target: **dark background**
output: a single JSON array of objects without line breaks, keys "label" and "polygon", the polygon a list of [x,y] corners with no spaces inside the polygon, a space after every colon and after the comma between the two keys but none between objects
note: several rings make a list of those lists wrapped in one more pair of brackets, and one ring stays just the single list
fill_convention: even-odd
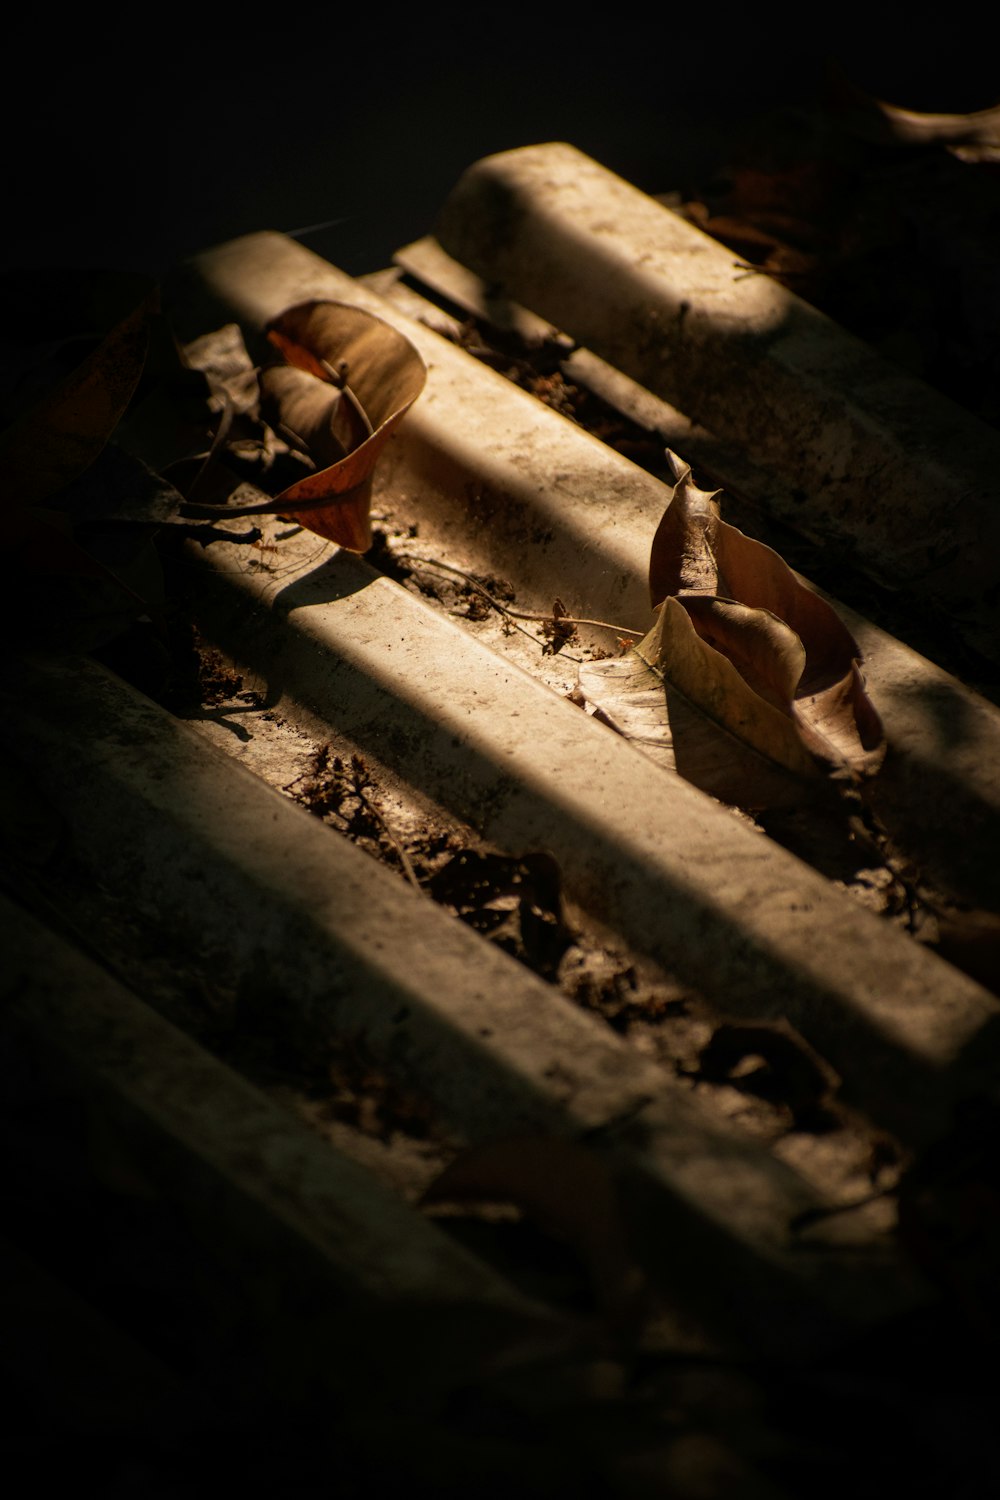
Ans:
[{"label": "dark background", "polygon": [[859,85],[898,105],[927,110],[967,110],[995,102],[995,76],[983,38],[908,17],[898,36],[832,30],[828,14],[815,12],[781,22],[771,7],[751,7],[741,20],[704,8],[704,19],[605,6],[596,11],[472,10],[466,20],[390,18],[388,12],[278,7],[274,12],[175,7],[168,12],[119,6],[88,13],[22,15],[8,31],[2,119],[6,212],[0,266],[103,266],[162,274],[183,257],[245,232],[271,228],[290,233],[353,275],[381,268],[399,246],[431,230],[437,209],[464,167],[490,152],[554,139],[567,140],[648,192],[683,190],[725,159],[748,119],[780,106],[809,107],[821,93],[829,63],[838,63]]}]

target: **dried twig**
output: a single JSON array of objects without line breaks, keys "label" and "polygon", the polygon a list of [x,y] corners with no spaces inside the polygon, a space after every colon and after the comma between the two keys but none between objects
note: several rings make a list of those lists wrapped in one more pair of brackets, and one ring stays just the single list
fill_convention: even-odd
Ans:
[{"label": "dried twig", "polygon": [[416,874],[414,868],[404,847],[394,834],[385,817],[367,795],[362,787],[355,792],[368,813],[377,823],[386,839],[392,847],[410,884],[421,894],[425,894]]},{"label": "dried twig", "polygon": [[[285,785],[283,789],[320,818],[330,810],[348,823],[349,832],[352,819],[345,815],[342,809],[344,802],[352,798],[358,802],[392,848],[408,881],[419,892],[424,893],[407,852],[395,835],[384,815],[368,794],[370,779],[367,767],[361,755],[352,755],[349,770],[338,755],[331,758],[331,747],[326,743],[313,754],[311,767]],[[306,786],[299,793],[292,790],[304,782]]]},{"label": "dried twig", "polygon": [[[550,627],[562,625],[573,626],[584,625],[613,631],[619,636],[626,635],[641,639],[644,632],[601,620],[578,617],[556,612],[542,613],[516,610],[496,598],[470,573],[453,565],[404,552],[394,552],[393,556],[398,560],[422,567],[436,569],[459,576],[501,614],[513,620],[525,620],[534,621]],[[532,639],[536,639],[530,632],[522,631]],[[580,660],[569,656],[570,660]]]}]

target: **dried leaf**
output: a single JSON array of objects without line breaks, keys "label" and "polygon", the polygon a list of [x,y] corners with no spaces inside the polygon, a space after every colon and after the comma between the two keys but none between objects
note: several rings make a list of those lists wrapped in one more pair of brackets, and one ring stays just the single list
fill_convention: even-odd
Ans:
[{"label": "dried leaf", "polygon": [[758,806],[773,805],[789,794],[783,782],[764,764],[755,763],[748,751],[799,777],[816,778],[819,768],[805,746],[793,719],[753,690],[728,658],[699,636],[690,616],[680,601],[670,597],[661,605],[656,623],[646,637],[624,657],[583,664],[579,673],[580,689],[607,722],[655,760],[720,798]]},{"label": "dried leaf", "polygon": [[832,606],[799,579],[776,552],[722,521],[716,497],[720,492],[703,492],[692,481],[690,466],[670,453],[677,483],[652,544],[649,574],[651,601],[654,607],[669,594],[696,593],[715,594],[775,614],[799,636],[805,651],[801,689],[812,692],[844,677],[851,662],[861,659],[859,648]]},{"label": "dried leaf", "polygon": [[303,382],[281,381],[269,373],[266,378],[268,398],[277,403],[282,423],[295,432],[297,421],[308,429],[298,434],[309,443],[319,469],[279,493],[274,508],[284,514],[293,514],[302,525],[352,551],[364,552],[371,546],[370,503],[374,471],[388,438],[424,387],[427,369],[415,347],[397,330],[365,310],[336,302],[314,301],[291,307],[268,325],[268,337],[290,365],[314,382],[312,392]]},{"label": "dried leaf", "polygon": [[798,578],[777,553],[721,520],[716,495],[696,488],[688,464],[668,452],[676,476],[675,490],[652,543],[649,576],[653,607],[670,595],[677,596],[699,636],[733,664],[747,685],[791,719],[807,750],[821,760],[866,775],[879,768],[886,747],[879,718],[862,685],[860,649],[832,606]]},{"label": "dried leaf", "polygon": [[273,428],[295,438],[313,459],[318,469],[324,469],[338,463],[371,434],[359,416],[357,406],[349,401],[344,391],[306,372],[290,366],[274,366],[262,370],[259,376],[261,417]]},{"label": "dried leaf", "polygon": [[582,664],[579,673],[579,689],[600,717],[654,759],[719,798],[749,808],[774,808],[794,802],[803,777],[814,782],[823,768],[870,776],[886,754],[881,722],[863,687],[859,648],[832,606],[802,582],[775,552],[721,520],[716,492],[704,492],[694,484],[689,466],[667,450],[677,483],[652,542],[649,575],[651,598],[658,618],[646,637],[623,658]]},{"label": "dried leaf", "polygon": [[65,513],[40,506],[15,508],[5,522],[5,538],[18,560],[21,578],[39,576],[104,578],[107,570],[74,539],[70,519]]},{"label": "dried leaf", "polygon": [[841,1080],[832,1068],[785,1018],[768,1022],[725,1021],[716,1026],[710,1039],[699,1053],[696,1077],[720,1083],[727,1083],[746,1092],[785,1105],[800,1128],[813,1128],[832,1117]]},{"label": "dried leaf", "polygon": [[513,1136],[467,1149],[433,1181],[421,1199],[424,1204],[479,1202],[510,1203],[522,1209],[542,1231],[570,1246],[588,1269],[598,1302],[607,1316],[626,1325],[640,1314],[644,1300],[644,1277],[630,1249],[616,1183],[611,1170],[597,1153],[574,1141],[536,1136]]},{"label": "dried leaf", "polygon": [[150,323],[158,302],[155,285],[146,278],[95,272],[49,278],[61,323],[52,327],[53,309],[29,298],[45,299],[48,285],[44,279],[5,285],[3,302],[10,303],[18,290],[28,301],[22,305],[16,326],[6,325],[8,361],[13,347],[23,345],[26,360],[31,349],[85,351],[65,369],[65,360],[49,359],[35,374],[27,401],[16,388],[12,398],[17,414],[0,438],[0,493],[8,505],[36,505],[52,497],[92,465],[115,430],[140,381],[148,348]]},{"label": "dried leaf", "polygon": [[255,410],[259,397],[257,373],[246,347],[239,324],[230,323],[186,343],[181,352],[184,363],[188,368],[200,373],[219,402],[229,404],[238,414]]},{"label": "dried leaf", "polygon": [[1000,106],[961,114],[938,114],[909,111],[879,100],[873,100],[874,107],[885,123],[886,138],[897,144],[905,145],[942,144],[962,159],[972,161],[1000,161]]},{"label": "dried leaf", "polygon": [[[149,353],[142,384],[115,433],[115,442],[162,475],[173,466],[205,452],[222,420],[223,407],[241,411],[240,396],[247,406],[255,407],[258,400],[257,373],[244,349],[243,391],[237,377],[213,379],[215,371],[201,368],[180,343],[167,319],[161,316],[152,321]],[[222,336],[230,332],[230,347],[234,334],[243,348],[239,329],[230,324]],[[194,341],[199,351],[214,335]],[[225,392],[221,398],[215,394],[220,387]]]},{"label": "dried leaf", "polygon": [[37,646],[44,642],[87,652],[108,643],[143,616],[161,617],[164,606],[163,580],[150,526],[108,523],[88,524],[78,541],[67,513],[40,506],[15,508],[8,520],[7,532],[18,560],[18,572],[4,593],[0,611],[6,631]]}]

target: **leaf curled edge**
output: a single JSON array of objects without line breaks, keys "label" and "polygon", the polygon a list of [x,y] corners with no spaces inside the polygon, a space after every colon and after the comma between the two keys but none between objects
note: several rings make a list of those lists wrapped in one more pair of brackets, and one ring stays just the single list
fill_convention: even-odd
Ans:
[{"label": "leaf curled edge", "polygon": [[[797,775],[809,777],[817,775],[817,765],[804,744],[793,716],[756,692],[729,658],[704,638],[682,602],[670,596],[664,600],[653,628],[634,649],[635,654],[658,679],[671,685],[713,721],[770,760]],[[734,618],[732,601],[712,601],[718,605],[729,606],[730,619]]]},{"label": "leaf curled edge", "polygon": [[[880,719],[864,688],[861,650],[832,605],[796,575],[775,551],[721,520],[716,492],[703,492],[694,483],[689,465],[667,450],[677,483],[654,537],[650,555],[649,586],[654,608],[670,595],[681,600],[698,634],[731,661],[745,681],[768,701],[789,713],[809,753],[864,777],[876,772],[887,749]],[[801,664],[797,677],[788,676],[795,657],[788,631],[801,643]],[[744,607],[741,612],[723,608],[724,600]]]},{"label": "leaf curled edge", "polygon": [[[390,435],[425,387],[427,368],[413,344],[394,327],[366,310],[343,303],[315,300],[291,306],[267,325],[268,338],[290,366],[328,387],[319,397],[328,399],[332,391],[340,391],[344,399],[331,401],[328,416],[330,438],[343,447],[345,432],[359,440],[351,449],[282,492],[275,498],[275,509],[294,516],[305,527],[353,552],[365,552],[371,546],[370,503],[375,469]],[[302,411],[303,390],[299,384],[294,391],[297,413]],[[324,419],[318,416],[314,440]]]}]

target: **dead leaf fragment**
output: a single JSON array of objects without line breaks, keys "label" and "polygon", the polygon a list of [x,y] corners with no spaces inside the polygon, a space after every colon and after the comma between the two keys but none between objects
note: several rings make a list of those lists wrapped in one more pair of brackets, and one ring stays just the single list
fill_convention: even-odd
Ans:
[{"label": "dead leaf fragment", "polygon": [[654,607],[669,594],[703,593],[737,600],[751,607],[770,611],[798,634],[805,651],[800,688],[813,692],[843,678],[850,663],[861,659],[860,649],[832,606],[798,577],[777,553],[722,520],[716,492],[702,492],[693,482],[689,464],[668,452],[678,482],[652,542],[649,575],[650,596]]},{"label": "dead leaf fragment", "polygon": [[579,669],[580,688],[602,719],[666,769],[674,770],[719,799],[757,806],[772,806],[798,794],[787,787],[777,770],[815,780],[819,768],[806,749],[791,717],[754,691],[728,658],[699,636],[688,612],[678,600],[668,597],[660,607],[657,620],[646,637],[621,658],[585,663]]},{"label": "dead leaf fragment", "polygon": [[799,1128],[821,1129],[830,1123],[841,1080],[830,1066],[784,1017],[769,1022],[720,1022],[699,1054],[696,1077],[725,1084],[786,1106]]},{"label": "dead leaf fragment", "polygon": [[313,458],[318,469],[327,468],[339,462],[370,435],[370,429],[359,416],[356,404],[350,402],[343,390],[292,366],[272,366],[262,370],[259,376],[261,416],[268,424],[294,438]]},{"label": "dead leaf fragment", "polygon": [[591,1276],[595,1296],[604,1313],[616,1323],[627,1325],[640,1315],[644,1302],[645,1279],[630,1248],[614,1174],[597,1153],[572,1140],[530,1136],[513,1136],[468,1148],[433,1181],[422,1198],[423,1204],[482,1202],[510,1203],[522,1209],[541,1230],[568,1245],[576,1252]]},{"label": "dead leaf fragment", "polygon": [[264,371],[262,384],[273,418],[307,442],[318,469],[279,493],[274,509],[294,516],[303,526],[352,551],[365,552],[371,546],[370,505],[374,472],[387,440],[424,387],[427,367],[411,342],[388,323],[360,308],[331,301],[311,301],[291,307],[268,325],[268,337],[301,379]]},{"label": "dead leaf fragment", "polygon": [[[656,624],[633,653],[663,683],[669,682],[714,722],[764,756],[798,775],[816,775],[816,766],[806,752],[790,715],[756,691],[726,652],[699,633],[697,620],[679,599],[667,598],[662,604]],[[732,634],[739,633],[738,605],[728,616]],[[726,601],[714,600],[716,621],[721,620]],[[721,644],[721,633],[713,638]]]},{"label": "dead leaf fragment", "polygon": [[[84,472],[102,451],[118,425],[138,385],[148,350],[150,323],[158,303],[157,288],[147,278],[96,272],[54,277],[60,313],[66,320],[59,334],[49,326],[52,312],[44,306],[21,308],[20,327],[3,329],[8,340],[14,333],[27,352],[47,345],[55,353],[61,346],[72,351],[68,367],[54,357],[47,363],[53,378],[47,380],[45,366],[38,372],[26,403],[15,389],[13,418],[0,438],[0,495],[7,504],[35,505],[47,500]],[[4,301],[14,297],[17,286],[4,284]],[[39,298],[45,297],[45,285],[32,283]],[[75,338],[66,337],[73,329],[80,330]]]}]

